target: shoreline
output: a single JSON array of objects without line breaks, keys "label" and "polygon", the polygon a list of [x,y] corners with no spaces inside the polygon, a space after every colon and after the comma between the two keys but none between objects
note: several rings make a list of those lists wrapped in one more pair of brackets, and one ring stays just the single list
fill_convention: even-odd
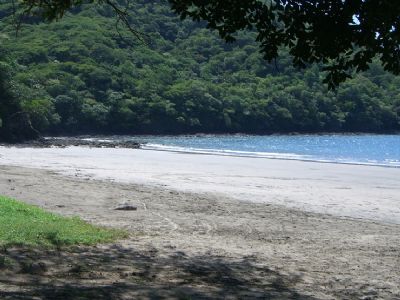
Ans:
[{"label": "shoreline", "polygon": [[159,151],[166,152],[187,154],[200,155],[213,155],[217,156],[240,157],[246,158],[265,159],[277,160],[288,161],[295,161],[315,163],[332,164],[346,165],[379,167],[386,168],[400,168],[400,165],[389,165],[374,163],[350,162],[346,162],[323,160],[310,159],[294,158],[290,158],[267,156],[261,156],[241,154],[226,154],[222,152],[218,153],[219,152],[206,152],[207,149],[201,149],[192,151],[186,150],[166,150],[154,148],[147,148],[144,143],[139,149],[143,150],[152,151]]},{"label": "shoreline", "polygon": [[0,147],[29,148],[63,148],[75,146],[76,147],[104,148],[123,148],[136,149],[140,148],[140,143],[133,141],[108,141],[106,142],[101,140],[81,138],[79,137],[45,137],[39,139],[18,143],[10,144],[4,143],[0,143]]},{"label": "shoreline", "polygon": [[[55,148],[78,147],[101,148],[117,148],[138,149],[160,151],[165,151],[175,153],[197,154],[210,155],[240,157],[274,159],[282,160],[311,162],[337,164],[352,165],[373,166],[389,168],[400,168],[400,162],[397,158],[387,159],[348,158],[346,160],[339,155],[332,157],[328,155],[310,154],[305,153],[301,154],[282,151],[275,152],[271,150],[267,152],[260,151],[232,150],[222,148],[216,149],[198,146],[175,146],[168,143],[152,143],[151,138],[155,138],[159,135],[138,135],[134,136],[120,135],[96,135],[94,136],[82,135],[79,136],[44,137],[36,140],[13,144],[0,143],[0,147],[31,148]],[[182,137],[189,138],[198,137],[233,136],[242,137],[259,136],[248,134],[200,134],[166,135],[160,135],[160,137]],[[314,134],[317,136],[350,136],[375,135],[379,136],[379,134],[361,133],[343,134],[327,133],[325,134]],[[394,134],[382,134],[394,137],[400,133]],[[298,136],[313,136],[313,134],[301,134]],[[280,134],[272,134],[276,137]],[[292,136],[287,134],[281,136]]]},{"label": "shoreline", "polygon": [[254,156],[251,152],[243,153],[239,153],[243,151],[226,150],[222,150],[219,152],[213,149],[191,149],[186,150],[170,149],[164,149],[145,145],[147,144],[133,141],[105,141],[101,140],[97,141],[90,138],[86,139],[76,138],[69,138],[61,137],[59,138],[52,138],[48,140],[31,141],[27,142],[14,144],[0,143],[0,148],[14,148],[18,149],[29,148],[39,149],[54,148],[80,147],[95,148],[108,148],[113,149],[117,148],[128,149],[138,149],[150,151],[155,151],[186,154],[222,156],[233,157],[251,158],[290,161],[295,161],[316,163],[345,165],[366,166],[388,168],[400,168],[400,165],[394,165],[375,163],[325,160],[299,158],[295,158],[280,156],[286,153],[270,153],[266,152],[261,155],[257,155],[258,152],[254,152]]},{"label": "shoreline", "polygon": [[[74,177],[60,175],[54,171],[0,165],[0,193],[66,216],[77,216],[96,225],[115,227],[127,230],[132,234],[131,238],[114,244],[53,253],[10,249],[7,254],[22,260],[26,255],[37,262],[44,261],[47,267],[46,273],[33,275],[6,270],[0,274],[0,296],[13,295],[37,296],[44,292],[49,293],[39,282],[52,282],[54,298],[62,299],[71,290],[82,291],[93,290],[94,295],[107,291],[107,287],[114,287],[107,298],[118,297],[125,299],[142,298],[147,299],[149,293],[169,296],[175,300],[185,294],[188,298],[223,299],[308,299],[396,299],[400,294],[398,282],[400,271],[398,267],[400,250],[400,225],[382,223],[366,220],[356,220],[286,208],[280,205],[242,201],[219,194],[185,192],[160,186],[113,182],[106,179],[102,181],[82,176]],[[135,212],[116,211],[112,208],[122,202],[128,202],[139,207]],[[83,266],[79,274],[68,273],[71,266]]]}]

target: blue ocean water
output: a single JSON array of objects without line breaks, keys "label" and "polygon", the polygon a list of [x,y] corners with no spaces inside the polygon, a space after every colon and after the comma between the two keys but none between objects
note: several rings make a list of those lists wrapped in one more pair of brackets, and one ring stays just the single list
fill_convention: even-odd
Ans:
[{"label": "blue ocean water", "polygon": [[400,135],[278,135],[266,136],[244,135],[197,135],[195,136],[153,136],[125,137],[125,139],[133,139],[146,143],[143,148],[147,149],[201,153],[210,153],[224,155],[249,156],[288,159],[346,163],[381,165],[385,166],[400,167]]}]

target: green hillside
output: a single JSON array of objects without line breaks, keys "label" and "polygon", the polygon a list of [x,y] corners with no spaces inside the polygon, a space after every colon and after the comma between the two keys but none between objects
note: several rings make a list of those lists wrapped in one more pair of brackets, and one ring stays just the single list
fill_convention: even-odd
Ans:
[{"label": "green hillside", "polygon": [[[172,14],[168,5],[158,2],[139,0],[132,5],[131,13],[133,26],[149,36],[150,45],[142,45],[122,27],[119,34],[116,30],[116,21],[110,7],[83,7],[74,11],[59,22],[48,24],[39,23],[35,18],[27,19],[17,39],[12,21],[10,4],[0,4],[1,31],[0,36],[0,56],[3,61],[0,72],[12,75],[0,77],[0,86],[6,86],[28,114],[34,128],[49,134],[103,133],[122,133],[126,134],[147,133],[242,132],[251,133],[296,132],[384,132],[400,130],[400,78],[384,72],[380,66],[373,63],[370,70],[341,85],[337,91],[330,91],[321,83],[324,76],[316,65],[304,70],[298,70],[292,67],[290,57],[284,53],[276,63],[270,64],[262,59],[252,33],[240,33],[236,43],[226,44],[201,24],[180,20]],[[4,118],[5,110],[0,106],[0,118]]]}]

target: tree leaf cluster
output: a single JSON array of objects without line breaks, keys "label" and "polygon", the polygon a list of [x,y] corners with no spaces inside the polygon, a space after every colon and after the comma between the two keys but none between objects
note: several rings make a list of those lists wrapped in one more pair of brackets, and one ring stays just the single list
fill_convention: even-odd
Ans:
[{"label": "tree leaf cluster", "polygon": [[294,66],[304,67],[312,63],[322,63],[327,72],[324,80],[331,88],[335,88],[340,83],[351,77],[354,71],[359,72],[367,70],[369,65],[375,57],[382,62],[384,69],[395,74],[400,74],[400,18],[400,5],[399,1],[383,0],[300,0],[252,0],[248,1],[236,0],[169,0],[174,11],[184,19],[188,17],[197,21],[205,20],[210,28],[217,30],[220,36],[228,42],[235,40],[235,34],[241,30],[250,30],[254,29],[257,33],[256,40],[261,44],[261,51],[268,62],[278,57],[280,48],[286,47],[294,59]]}]

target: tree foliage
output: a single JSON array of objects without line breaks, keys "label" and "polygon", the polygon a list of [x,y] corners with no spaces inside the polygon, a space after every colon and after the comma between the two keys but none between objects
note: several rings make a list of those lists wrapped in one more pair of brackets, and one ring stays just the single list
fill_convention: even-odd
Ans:
[{"label": "tree foliage", "polygon": [[340,85],[336,91],[330,91],[320,80],[327,75],[318,64],[302,69],[294,68],[288,49],[282,48],[278,61],[270,64],[264,60],[255,41],[258,32],[239,32],[234,43],[226,44],[214,33],[205,28],[206,23],[197,23],[190,20],[181,20],[172,13],[167,2],[161,4],[143,0],[138,0],[130,7],[131,24],[153,41],[148,47],[142,44],[126,29],[116,33],[113,9],[106,5],[101,6],[85,5],[75,9],[58,22],[44,24],[34,17],[27,18],[17,38],[14,37],[13,16],[9,3],[0,5],[1,22],[0,42],[10,53],[9,70],[13,71],[13,84],[8,86],[19,103],[19,109],[30,115],[33,127],[49,134],[110,133],[136,134],[141,133],[162,133],[166,134],[206,132],[213,133],[243,132],[248,133],[301,132],[386,132],[400,130],[400,79],[386,72],[377,59],[373,60],[368,71],[357,74],[351,79]]},{"label": "tree foliage", "polygon": [[[17,141],[25,139],[33,138],[38,136],[38,132],[32,127],[29,116],[24,110],[21,102],[15,92],[14,83],[10,80],[12,69],[10,62],[3,58],[0,62],[0,139],[7,141]],[[5,50],[1,47],[0,48],[1,56],[6,57],[7,55]]]},{"label": "tree foliage", "polygon": [[[280,49],[287,48],[293,59],[294,66],[303,67],[313,63],[322,63],[327,73],[325,80],[331,89],[351,76],[353,71],[359,72],[367,70],[369,65],[375,57],[383,64],[384,69],[395,74],[400,74],[400,2],[391,0],[245,0],[169,0],[173,10],[184,19],[188,17],[197,21],[205,20],[208,27],[217,30],[220,36],[228,42],[235,41],[237,31],[248,30],[256,32],[255,38],[260,44],[264,58],[271,61],[278,57]],[[30,12],[34,9],[38,9],[42,16],[49,20],[61,18],[67,10],[82,5],[83,0],[23,0],[25,11]],[[112,7],[118,17],[140,39],[140,33],[130,23],[127,12],[119,8],[129,4],[133,1],[90,0],[89,3],[106,4]]]},{"label": "tree foliage", "polygon": [[328,71],[325,81],[332,87],[350,77],[350,72],[354,69],[359,72],[367,70],[374,57],[378,57],[385,69],[395,74],[400,74],[400,5],[399,1],[383,0],[308,0],[304,1],[294,0],[252,0],[248,1],[234,0],[170,0],[173,9],[184,18],[189,17],[195,20],[206,20],[209,27],[217,30],[226,41],[233,41],[235,33],[240,30],[248,29],[257,31],[256,40],[260,42],[262,52],[267,60],[271,61],[278,56],[280,48],[287,47],[295,65],[300,67],[304,67],[311,63],[324,63],[324,69]]}]

